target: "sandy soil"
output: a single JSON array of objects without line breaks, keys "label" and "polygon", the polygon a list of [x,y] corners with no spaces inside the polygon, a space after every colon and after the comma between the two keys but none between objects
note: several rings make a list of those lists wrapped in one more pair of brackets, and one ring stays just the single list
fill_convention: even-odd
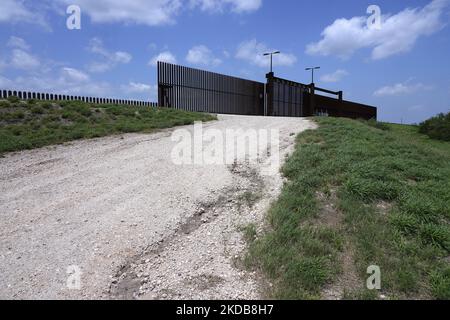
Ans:
[{"label": "sandy soil", "polygon": [[[171,159],[171,153],[175,144],[171,139],[173,129],[153,134],[134,134],[83,141],[35,150],[9,154],[0,159],[0,299],[256,299],[262,296],[257,276],[240,268],[238,261],[245,249],[241,228],[251,222],[260,225],[271,201],[276,198],[282,185],[282,178],[278,172],[271,176],[261,175],[260,166],[271,159],[269,155],[257,164],[240,161],[232,165],[175,165]],[[211,128],[223,131],[230,128],[255,129],[280,129],[281,159],[293,148],[296,133],[315,126],[310,121],[298,118],[275,118],[232,116],[219,116],[219,121],[203,125],[205,130]],[[81,271],[81,289],[67,287],[68,266],[78,266]],[[258,195],[256,201],[248,201],[248,194]],[[192,131],[193,125],[183,128]]]}]

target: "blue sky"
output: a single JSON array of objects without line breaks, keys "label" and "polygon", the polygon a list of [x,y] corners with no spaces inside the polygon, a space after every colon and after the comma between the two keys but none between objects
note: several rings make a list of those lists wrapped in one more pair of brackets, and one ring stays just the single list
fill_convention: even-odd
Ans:
[{"label": "blue sky", "polygon": [[[450,0],[405,1],[395,0],[369,1],[360,0],[312,1],[290,0],[73,0],[36,1],[0,0],[0,88],[48,91],[60,93],[149,100],[156,101],[156,59],[251,79],[264,81],[269,62],[260,54],[274,48],[283,52],[275,60],[275,72],[278,76],[306,83],[310,83],[310,74],[303,69],[309,66],[321,66],[315,81],[319,86],[344,91],[344,98],[378,106],[380,119],[384,121],[412,123],[421,121],[437,113],[450,111],[450,36],[448,24],[450,20]],[[69,16],[66,12],[68,5],[78,5],[81,10],[81,30],[68,30],[66,23]],[[367,8],[375,3],[381,10],[380,28],[369,28]]]}]

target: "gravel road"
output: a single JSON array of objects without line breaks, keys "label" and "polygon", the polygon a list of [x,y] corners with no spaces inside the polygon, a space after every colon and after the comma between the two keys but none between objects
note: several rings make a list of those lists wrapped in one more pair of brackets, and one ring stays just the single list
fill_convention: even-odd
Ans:
[{"label": "gravel road", "polygon": [[[242,227],[251,223],[261,226],[264,216],[271,201],[278,196],[283,181],[278,171],[271,175],[261,175],[261,165],[272,159],[270,153],[256,164],[241,160],[232,165],[174,165],[171,154],[176,143],[171,140],[173,129],[151,134],[130,134],[76,142],[29,151],[8,154],[0,160],[0,299],[256,299],[261,297],[261,280],[258,275],[244,270],[239,263],[246,246],[242,233]],[[224,133],[226,129],[279,129],[282,161],[293,148],[295,136],[302,131],[316,126],[306,119],[233,116],[219,116],[219,121],[204,124],[204,130],[217,129]],[[185,126],[185,130],[192,131],[194,126]]]}]

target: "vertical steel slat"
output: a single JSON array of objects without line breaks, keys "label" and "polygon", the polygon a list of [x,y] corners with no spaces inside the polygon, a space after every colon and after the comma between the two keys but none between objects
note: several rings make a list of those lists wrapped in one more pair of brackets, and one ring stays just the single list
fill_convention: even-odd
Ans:
[{"label": "vertical steel slat", "polygon": [[180,95],[180,99],[182,100],[181,105],[183,110],[187,110],[186,98],[185,89],[185,73],[184,68],[180,66],[179,68],[180,70],[181,77],[180,81],[181,85],[180,90],[181,90]]},{"label": "vertical steel slat", "polygon": [[183,109],[184,102],[182,98],[182,88],[183,84],[182,79],[182,71],[180,67],[179,66],[177,67],[178,73],[178,98],[179,108],[182,109]]},{"label": "vertical steel slat", "polygon": [[161,69],[163,82],[164,85],[162,93],[163,105],[165,107],[167,107],[166,98],[166,88],[167,84],[166,73],[166,63],[162,64],[162,71]]},{"label": "vertical steel slat", "polygon": [[213,107],[214,113],[218,113],[217,104],[217,78],[215,74],[211,74],[211,77],[213,89]]},{"label": "vertical steel slat", "polygon": [[182,82],[182,74],[181,69],[178,65],[177,68],[177,101],[179,109],[183,109],[182,93],[181,92],[183,83]]},{"label": "vertical steel slat", "polygon": [[204,89],[201,92],[201,109],[202,111],[206,111],[205,94],[206,92],[204,82],[204,71],[201,71],[200,74],[201,78],[201,82],[200,87]]},{"label": "vertical steel slat", "polygon": [[184,67],[180,66],[180,70],[182,75],[182,88],[181,86],[182,91],[181,98],[182,96],[183,104],[183,110],[188,110],[187,107],[187,102],[186,85],[186,72]]},{"label": "vertical steel slat", "polygon": [[158,104],[161,104],[160,95],[161,86],[160,79],[160,62],[157,62],[157,76],[158,90],[157,88],[158,92]]},{"label": "vertical steel slat", "polygon": [[188,71],[186,67],[182,67],[184,78],[184,88],[183,86],[184,92],[184,98],[185,110],[189,111],[189,84]]},{"label": "vertical steel slat", "polygon": [[196,78],[195,80],[196,73],[194,69],[191,69],[192,87],[192,97],[191,95],[192,103],[192,111],[196,111],[197,110],[196,101]]},{"label": "vertical steel slat", "polygon": [[186,68],[188,78],[188,91],[187,89],[188,95],[188,107],[189,111],[192,111],[192,91],[191,87],[192,85],[192,81],[191,72],[189,68]]},{"label": "vertical steel slat", "polygon": [[193,107],[192,102],[193,98],[192,96],[193,92],[192,88],[193,84],[193,81],[192,72],[190,68],[187,68],[189,77],[189,111],[193,111]]}]

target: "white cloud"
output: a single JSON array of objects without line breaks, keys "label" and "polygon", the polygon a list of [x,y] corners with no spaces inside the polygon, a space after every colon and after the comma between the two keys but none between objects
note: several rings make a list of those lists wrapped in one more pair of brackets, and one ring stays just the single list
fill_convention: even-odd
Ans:
[{"label": "white cloud", "polygon": [[404,83],[399,83],[389,86],[385,86],[379,89],[374,92],[374,96],[380,97],[389,96],[395,96],[406,95],[415,93],[419,91],[425,91],[430,90],[433,88],[431,86],[425,85],[421,83],[410,83],[410,81],[408,81]]},{"label": "white cloud", "polygon": [[23,1],[11,0],[2,0],[1,4],[0,17],[0,22],[8,22],[27,21],[31,21],[33,18],[33,14],[24,6]]},{"label": "white cloud", "polygon": [[153,88],[154,86],[142,83],[130,82],[126,85],[123,85],[121,86],[122,90],[126,92],[127,93],[135,93],[150,92]]},{"label": "white cloud", "polygon": [[[34,2],[21,0],[1,0],[0,17],[0,23],[27,23],[41,26],[42,27],[49,31],[52,30],[48,24],[45,20],[44,15],[41,9]],[[43,5],[40,3],[40,7]]]},{"label": "white cloud", "polygon": [[117,0],[57,0],[66,5],[77,4],[82,8],[82,12],[86,12],[94,23],[114,23],[137,24],[152,26],[166,25],[175,23],[176,16],[184,9],[192,9],[199,8],[200,10],[212,12],[222,12],[228,9],[236,13],[245,13],[254,11],[259,9],[262,4],[262,0],[149,0],[135,0],[131,1]]},{"label": "white cloud", "polygon": [[237,12],[238,13],[249,12],[258,10],[262,5],[262,0],[227,0],[225,1],[231,3],[233,11]]},{"label": "white cloud", "polygon": [[428,36],[442,29],[445,25],[441,18],[444,13],[445,8],[449,5],[450,0],[434,0],[422,9],[417,8],[413,9],[408,8],[394,15],[383,15],[382,20],[381,29],[367,28],[367,17],[354,17],[350,19],[343,18],[335,20],[334,23],[324,29],[322,33],[322,39],[318,42],[309,44],[306,49],[306,52],[311,55],[334,56],[344,59],[348,59],[358,50],[365,48],[372,49],[371,58],[376,60],[386,58],[393,55],[409,52],[414,46],[417,40],[423,36]]},{"label": "white cloud", "polygon": [[155,56],[149,61],[149,65],[154,66],[156,66],[158,61],[161,62],[165,62],[175,64],[177,63],[177,60],[175,56],[169,51],[165,51]]},{"label": "white cloud", "polygon": [[[266,68],[270,66],[270,61],[269,57],[263,55],[264,53],[269,52],[274,50],[268,48],[264,43],[259,43],[255,39],[248,41],[244,42],[239,45],[235,58],[247,61],[252,64],[262,67]],[[273,56],[273,62],[274,66],[291,66],[297,62],[296,56],[292,54],[281,53]]]},{"label": "white cloud", "polygon": [[[8,63],[12,68],[25,70],[30,71],[37,68],[41,66],[41,63],[38,57],[35,56],[29,52],[30,47],[24,39],[15,36],[11,36],[7,43],[7,47],[12,48],[9,59]],[[1,60],[0,62],[0,69],[2,64]]]},{"label": "white cloud", "polygon": [[132,59],[132,55],[126,52],[119,51],[115,52],[111,52],[105,48],[101,39],[97,38],[92,38],[89,44],[88,50],[93,53],[100,55],[104,60],[100,62],[94,62],[89,65],[89,71],[94,73],[98,73],[105,72],[113,68],[119,64],[128,64]]},{"label": "white cloud", "polygon": [[144,83],[130,81],[129,83],[120,85],[116,91],[120,91],[122,93],[122,97],[124,96],[130,99],[138,100],[153,101],[157,101],[158,85],[152,85]]},{"label": "white cloud", "polygon": [[339,82],[341,79],[349,74],[346,70],[340,69],[338,70],[337,70],[333,73],[324,75],[319,79],[323,82],[327,82],[330,83],[335,82]]},{"label": "white cloud", "polygon": [[48,1],[39,3],[38,5],[31,1],[19,0],[1,0],[0,23],[5,22],[10,23],[23,22],[41,25],[48,29],[51,29],[44,18],[45,14],[41,9],[43,4],[48,8],[59,11],[69,5],[79,5],[82,9],[82,13],[88,15],[93,23],[114,23],[135,24],[151,26],[157,26],[171,24],[175,23],[176,16],[184,9],[193,9],[198,8],[203,11],[216,12],[231,11],[237,13],[246,13],[258,10],[262,5],[262,0],[147,0],[134,0],[130,1],[116,0],[56,0],[55,3]]},{"label": "white cloud", "polygon": [[186,60],[190,63],[195,65],[216,66],[222,63],[222,61],[214,56],[210,49],[203,45],[199,45],[201,46],[196,46],[190,49],[186,57]]},{"label": "white cloud", "polygon": [[26,42],[25,40],[19,37],[13,36],[11,36],[7,43],[7,46],[11,48],[18,48],[24,50],[29,50],[30,48],[30,47]]},{"label": "white cloud", "polygon": [[82,11],[88,14],[94,23],[114,23],[137,24],[152,26],[170,24],[174,22],[174,18],[178,13],[182,6],[182,0],[135,0],[131,1],[117,0],[58,0],[66,5],[77,4],[82,8]]},{"label": "white cloud", "polygon": [[199,6],[201,10],[205,11],[214,12],[220,12],[224,11],[228,7],[230,7],[231,11],[238,13],[243,13],[252,12],[258,10],[262,5],[262,0],[190,0],[191,7]]},{"label": "white cloud", "polygon": [[89,81],[88,80],[90,79],[88,75],[81,71],[73,68],[71,68],[65,67],[61,69],[61,74],[64,79],[69,82],[76,82],[76,83]]},{"label": "white cloud", "polygon": [[10,65],[15,68],[20,69],[27,70],[34,69],[40,66],[40,62],[38,58],[31,54],[23,50],[19,49],[14,49],[12,52],[12,56],[11,58]]},{"label": "white cloud", "polygon": [[132,57],[130,53],[118,51],[113,54],[112,59],[115,62],[125,64],[129,63],[132,59]]},{"label": "white cloud", "polygon": [[142,99],[150,101],[156,101],[157,99],[158,86],[157,85],[153,85],[135,82],[130,82],[127,84],[121,85],[120,88],[123,93],[129,97],[133,99]]}]

